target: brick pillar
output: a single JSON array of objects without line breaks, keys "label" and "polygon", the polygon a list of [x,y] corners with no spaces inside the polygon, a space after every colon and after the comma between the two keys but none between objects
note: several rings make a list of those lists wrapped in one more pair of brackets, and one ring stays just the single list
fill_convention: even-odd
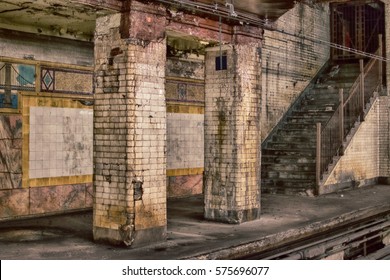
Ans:
[{"label": "brick pillar", "polygon": [[[95,43],[96,85],[94,112],[94,188],[95,192],[93,222],[94,240],[115,244],[136,245],[164,240],[166,233],[166,159],[165,155],[166,131],[165,81],[166,43],[163,36],[157,36],[155,26],[164,28],[159,16],[147,17],[148,13],[139,12],[146,7],[138,7],[137,12],[132,12],[133,7],[129,7],[128,13],[108,16],[97,20]],[[131,21],[139,22],[139,26]]]},{"label": "brick pillar", "polygon": [[205,122],[205,173],[204,177],[205,195],[205,218],[230,223],[239,223],[259,218],[260,212],[260,162],[261,154],[260,111],[261,62],[260,53],[260,43],[243,43],[223,47],[222,53],[226,56],[226,70],[216,70],[217,58],[221,51],[219,47],[206,50],[206,89]]}]

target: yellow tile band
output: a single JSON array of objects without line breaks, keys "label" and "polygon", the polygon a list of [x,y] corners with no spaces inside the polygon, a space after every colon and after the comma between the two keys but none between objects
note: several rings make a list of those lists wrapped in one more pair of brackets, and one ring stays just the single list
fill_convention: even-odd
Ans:
[{"label": "yellow tile band", "polygon": [[194,114],[204,114],[205,111],[204,106],[197,106],[193,105],[181,104],[169,103],[168,101],[167,106],[167,113],[175,113]]},{"label": "yellow tile band", "polygon": [[195,175],[199,175],[203,174],[204,170],[204,168],[188,168],[186,169],[175,169],[167,170],[167,175],[168,177],[181,176]]},{"label": "yellow tile band", "polygon": [[93,179],[93,175],[84,175],[80,176],[67,176],[61,177],[43,178],[29,179],[29,187],[36,187],[49,186],[73,184],[91,183]]}]

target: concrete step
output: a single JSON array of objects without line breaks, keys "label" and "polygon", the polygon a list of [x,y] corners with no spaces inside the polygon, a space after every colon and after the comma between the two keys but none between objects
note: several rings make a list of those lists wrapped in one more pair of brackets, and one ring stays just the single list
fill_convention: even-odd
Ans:
[{"label": "concrete step", "polygon": [[271,141],[273,142],[269,143],[268,142],[267,149],[273,149],[278,150],[276,149],[285,150],[289,150],[310,149],[315,149],[316,147],[316,142],[310,141],[312,142],[299,142],[287,141],[279,142]]},{"label": "concrete step", "polygon": [[304,105],[301,107],[297,109],[297,111],[304,112],[314,112],[319,113],[323,112],[326,113],[330,113],[330,114],[336,110],[339,104],[339,102],[331,102],[327,103],[315,104],[313,101],[313,104],[310,104]]},{"label": "concrete step", "polygon": [[298,135],[294,134],[292,135],[274,135],[272,139],[272,141],[279,142],[293,142],[316,143],[316,138],[311,136]]},{"label": "concrete step", "polygon": [[301,118],[313,118],[317,117],[317,116],[330,118],[333,114],[331,111],[324,111],[314,110],[304,111],[294,110],[288,118],[296,117]]},{"label": "concrete step", "polygon": [[278,194],[295,195],[299,193],[304,193],[308,190],[314,190],[315,186],[315,182],[311,180],[297,180],[291,179],[287,180],[269,179],[262,179],[261,184],[261,189],[263,193]]},{"label": "concrete step", "polygon": [[316,163],[316,161],[314,157],[308,156],[286,155],[282,156],[274,155],[264,155],[263,153],[262,158],[262,163],[271,165],[274,164],[304,164],[311,165]]},{"label": "concrete step", "polygon": [[283,156],[296,156],[297,158],[304,157],[314,157],[316,153],[316,150],[314,149],[278,149],[266,148],[262,150],[263,155]]},{"label": "concrete step", "polygon": [[343,89],[347,89],[351,88],[353,84],[356,79],[355,79],[351,82],[345,82],[329,81],[326,83],[324,83],[316,84],[314,88],[317,89],[332,89],[337,90],[343,88]]},{"label": "concrete step", "polygon": [[274,163],[262,163],[262,172],[267,172],[273,170],[281,172],[315,172],[316,170],[316,165],[314,164],[297,163],[293,161],[289,163],[280,164]]},{"label": "concrete step", "polygon": [[340,98],[339,97],[339,89],[331,87],[329,88],[314,88],[309,92],[305,98],[308,99],[314,98],[329,97],[336,99]]},{"label": "concrete step", "polygon": [[315,172],[300,171],[300,172],[281,171],[277,170],[269,170],[265,172],[262,172],[262,176],[263,178],[274,179],[289,179],[308,180],[315,180],[316,176]]},{"label": "concrete step", "polygon": [[309,124],[315,124],[318,122],[324,122],[328,121],[331,115],[332,114],[314,115],[308,115],[303,114],[300,116],[294,115],[287,117],[286,122],[288,124],[298,123]]},{"label": "concrete step", "polygon": [[284,123],[283,126],[283,128],[293,129],[298,130],[302,129],[303,130],[315,130],[316,128],[316,123]]},{"label": "concrete step", "polygon": [[316,138],[316,129],[311,128],[309,129],[295,129],[288,126],[286,126],[278,129],[277,134],[279,136],[286,137],[290,137],[290,136],[294,137],[299,136],[311,138]]}]

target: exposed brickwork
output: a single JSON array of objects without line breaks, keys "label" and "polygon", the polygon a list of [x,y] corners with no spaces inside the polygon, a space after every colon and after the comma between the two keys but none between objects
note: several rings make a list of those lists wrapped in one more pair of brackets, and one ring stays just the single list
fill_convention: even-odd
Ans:
[{"label": "exposed brickwork", "polygon": [[227,46],[223,51],[227,56],[227,70],[216,71],[215,60],[220,53],[219,48],[209,49],[206,56],[206,91],[205,136],[205,218],[232,223],[238,223],[258,218],[260,213],[260,191],[259,184],[260,152],[258,148],[260,144],[260,100],[259,96],[261,79],[260,51],[260,43],[250,43],[252,44]]},{"label": "exposed brickwork", "polygon": [[[166,219],[166,163],[165,152],[166,130],[166,111],[164,91],[165,63],[166,44],[164,39],[157,42],[146,42],[120,38],[120,15],[116,15],[98,20],[96,43],[96,85],[94,130],[95,148],[94,156],[95,164],[95,176],[94,229],[95,239],[114,243],[131,242],[131,224],[136,228],[135,242],[147,242],[164,238]],[[150,236],[144,230],[152,229],[154,234]]]},{"label": "exposed brickwork", "polygon": [[156,5],[152,3],[146,4],[136,1],[126,1],[124,4],[126,9],[128,13],[122,17],[121,34],[123,38],[129,38],[133,41],[148,41],[160,39],[165,37],[166,16],[166,9],[164,6]]},{"label": "exposed brickwork", "polygon": [[[262,78],[262,139],[265,139],[271,130],[285,113],[291,104],[308,84],[312,78],[328,59],[329,55],[329,46],[325,44],[317,44],[311,41],[302,39],[281,33],[268,31],[266,30],[264,34],[264,43],[262,51],[262,68],[263,73]],[[313,7],[301,3],[297,3],[295,8],[289,11],[276,21],[276,29],[300,36],[319,38],[325,41],[329,41],[330,28],[329,17],[329,9],[327,4],[318,4]]]}]

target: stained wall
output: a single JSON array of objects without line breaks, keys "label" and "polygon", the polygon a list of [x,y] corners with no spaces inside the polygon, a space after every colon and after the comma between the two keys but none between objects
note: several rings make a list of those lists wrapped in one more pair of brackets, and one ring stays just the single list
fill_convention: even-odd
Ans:
[{"label": "stained wall", "polygon": [[185,57],[168,57],[166,67],[166,93],[167,111],[167,179],[168,197],[173,198],[193,195],[202,194],[204,163],[204,104],[205,100],[204,69],[204,55],[185,55]]},{"label": "stained wall", "polygon": [[262,109],[261,117],[262,121],[262,139],[264,140],[268,135],[298,96],[324,64],[329,59],[330,49],[329,45],[321,42],[329,42],[330,38],[330,15],[328,3],[309,4],[297,3],[294,8],[287,12],[273,23],[273,27],[279,31],[273,31],[265,30],[264,37],[264,42],[262,50]]}]

